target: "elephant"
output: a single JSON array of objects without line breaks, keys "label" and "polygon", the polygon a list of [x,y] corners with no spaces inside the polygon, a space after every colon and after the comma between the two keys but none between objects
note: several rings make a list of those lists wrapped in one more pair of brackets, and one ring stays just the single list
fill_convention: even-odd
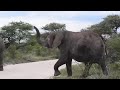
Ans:
[{"label": "elephant", "polygon": [[3,71],[3,54],[5,47],[5,43],[4,43],[2,38],[0,38],[0,71]]},{"label": "elephant", "polygon": [[87,30],[79,32],[66,31],[50,32],[45,39],[41,37],[41,35],[37,27],[34,26],[34,28],[36,31],[36,38],[38,43],[43,45],[44,46],[48,48],[58,48],[60,52],[60,56],[57,62],[55,63],[54,68],[54,76],[57,76],[61,74],[60,70],[59,72],[59,67],[64,64],[66,64],[66,66],[68,77],[71,76],[72,76],[72,59],[76,60],[77,62],[81,62],[85,64],[85,68],[83,72],[82,77],[86,78],[89,74],[89,70],[93,63],[96,63],[101,66],[101,67],[103,74],[107,76],[108,74],[108,70],[105,59],[106,57],[106,51],[105,49],[106,47],[104,42],[100,35],[90,30]]}]

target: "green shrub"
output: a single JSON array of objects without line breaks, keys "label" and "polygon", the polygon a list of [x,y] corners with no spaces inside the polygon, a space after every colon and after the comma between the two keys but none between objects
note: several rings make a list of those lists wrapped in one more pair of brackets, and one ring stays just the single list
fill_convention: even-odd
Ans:
[{"label": "green shrub", "polygon": [[115,36],[117,37],[114,37],[108,40],[106,44],[107,44],[108,54],[108,60],[113,63],[113,62],[118,61],[120,60],[120,37],[119,36]]},{"label": "green shrub", "polygon": [[10,47],[8,49],[8,57],[12,58],[10,59],[15,59],[16,57],[16,53],[17,55],[16,50],[16,46],[14,45],[10,45]]},{"label": "green shrub", "polygon": [[44,56],[48,55],[48,50],[46,48],[39,45],[36,45],[35,50],[36,55],[39,56]]},{"label": "green shrub", "polygon": [[48,49],[37,44],[33,46],[32,45],[28,45],[24,47],[17,50],[16,50],[15,46],[11,45],[8,49],[5,50],[4,57],[4,63],[7,64],[16,64],[21,63],[34,62],[44,60],[55,59],[57,57],[56,54],[58,51],[57,49],[53,50],[54,49]]},{"label": "green shrub", "polygon": [[27,45],[24,49],[26,50],[23,50],[27,53],[31,53],[33,49],[33,46],[31,45]]}]

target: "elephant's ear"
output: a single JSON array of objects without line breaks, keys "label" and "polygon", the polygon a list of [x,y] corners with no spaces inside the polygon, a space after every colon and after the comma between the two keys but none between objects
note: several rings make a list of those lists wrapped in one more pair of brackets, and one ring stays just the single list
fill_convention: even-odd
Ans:
[{"label": "elephant's ear", "polygon": [[55,33],[50,33],[47,38],[48,43],[49,47],[52,47],[53,42],[55,37]]},{"label": "elephant's ear", "polygon": [[61,43],[64,36],[62,32],[57,32],[54,39],[52,46],[53,48],[57,48]]}]

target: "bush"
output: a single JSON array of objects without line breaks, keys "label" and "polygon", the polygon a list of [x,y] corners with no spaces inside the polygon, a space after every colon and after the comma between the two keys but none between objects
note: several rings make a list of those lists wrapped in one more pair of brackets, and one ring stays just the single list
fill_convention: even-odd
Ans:
[{"label": "bush", "polygon": [[34,46],[35,48],[35,54],[38,56],[44,56],[42,57],[49,55],[48,49],[42,46],[38,45]]},{"label": "bush", "polygon": [[7,64],[13,64],[22,63],[33,62],[43,60],[55,59],[58,58],[59,54],[59,50],[57,49],[48,49],[44,47],[42,47],[42,46],[38,44],[33,44],[35,45],[28,45],[19,49],[16,50],[16,46],[15,45],[11,45],[8,49],[5,50],[4,57],[4,63]]},{"label": "bush", "polygon": [[24,52],[27,53],[31,53],[33,49],[33,46],[32,45],[28,45],[24,48]]},{"label": "bush", "polygon": [[120,60],[120,37],[119,36],[115,36],[117,37],[114,37],[108,40],[107,43],[107,48],[109,52],[108,53],[108,57],[109,61],[113,63],[113,62],[118,61]]},{"label": "bush", "polygon": [[[15,43],[13,45],[9,45],[11,46],[7,49],[6,49],[4,57],[4,63],[14,63],[12,64],[18,63],[29,62],[38,61],[42,60],[55,59],[59,57],[59,50],[57,49],[49,49],[43,46],[42,46],[36,42],[36,38],[35,37],[31,37],[31,39],[30,39],[25,43],[21,43],[21,45],[19,45]],[[19,46],[21,47],[16,49],[16,47],[17,47]]]},{"label": "bush", "polygon": [[9,57],[12,59],[15,59],[16,57],[17,52],[16,51],[16,46],[14,45],[10,45],[10,47],[8,49],[8,54],[7,52],[8,56]]}]

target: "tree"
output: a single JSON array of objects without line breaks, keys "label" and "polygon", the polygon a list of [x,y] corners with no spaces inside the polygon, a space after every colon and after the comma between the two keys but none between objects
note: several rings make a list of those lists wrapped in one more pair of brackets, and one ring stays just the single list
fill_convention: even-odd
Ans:
[{"label": "tree", "polygon": [[19,22],[11,22],[7,25],[3,26],[1,29],[1,35],[3,39],[4,37],[4,40],[8,40],[9,43],[14,43],[15,42],[19,44],[23,41],[27,40],[30,36],[31,35],[30,31],[32,30],[32,25],[28,24],[30,23],[25,23],[21,21]]},{"label": "tree", "polygon": [[92,30],[100,34],[107,34],[112,35],[113,33],[117,34],[117,30],[120,26],[120,16],[116,15],[109,15],[106,17],[102,19],[104,20],[99,23],[94,25],[93,25],[90,27],[87,28],[90,30]]},{"label": "tree", "polygon": [[106,27],[110,27],[112,30],[112,32],[117,34],[117,30],[120,26],[120,16],[118,15],[111,15],[107,16],[105,19],[104,17],[105,24],[106,22]]},{"label": "tree", "polygon": [[43,27],[42,28],[42,29],[50,31],[65,31],[66,29],[66,25],[64,24],[55,23],[51,23],[49,24],[48,24]]},{"label": "tree", "polygon": [[92,30],[96,32],[101,35],[103,34],[107,34],[111,35],[112,33],[112,31],[110,27],[106,27],[105,24],[104,20],[103,22],[101,22],[98,24],[93,25],[90,27],[88,27],[88,30]]}]

